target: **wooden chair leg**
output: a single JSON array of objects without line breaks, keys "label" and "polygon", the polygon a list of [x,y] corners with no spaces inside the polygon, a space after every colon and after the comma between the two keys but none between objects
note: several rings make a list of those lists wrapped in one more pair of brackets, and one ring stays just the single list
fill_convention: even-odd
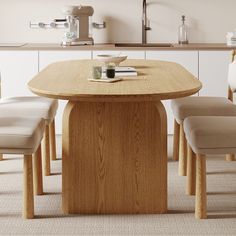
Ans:
[{"label": "wooden chair leg", "polygon": [[23,218],[28,219],[32,219],[34,216],[34,204],[33,185],[33,178],[32,159],[32,155],[25,155],[24,158],[24,163],[23,172],[24,180],[23,201],[24,199],[23,206]]},{"label": "wooden chair leg", "polygon": [[187,174],[187,143],[184,132],[182,123],[180,126],[179,149],[179,176],[186,176]]},{"label": "wooden chair leg", "polygon": [[56,141],[55,137],[56,139],[55,128],[55,120],[53,120],[49,125],[49,130],[50,146],[50,154],[51,160],[56,160]]},{"label": "wooden chair leg", "polygon": [[178,161],[179,159],[179,140],[180,130],[180,126],[176,121],[175,119],[174,124],[174,129],[173,144],[173,159],[174,161]]},{"label": "wooden chair leg", "polygon": [[191,145],[187,145],[187,181],[186,190],[186,194],[191,195],[195,195],[196,185],[196,155],[192,150],[190,146]]},{"label": "wooden chair leg", "polygon": [[227,154],[226,157],[226,161],[235,161],[236,160],[235,155],[236,154]]},{"label": "wooden chair leg", "polygon": [[33,170],[34,190],[34,194],[37,195],[42,195],[43,193],[43,184],[42,167],[42,159],[41,150],[41,146],[40,144],[36,152],[33,156]]},{"label": "wooden chair leg", "polygon": [[195,218],[199,219],[203,219],[207,218],[207,212],[206,214],[207,205],[206,186],[206,156],[204,155],[198,155],[197,153],[196,160],[196,189],[195,208]]},{"label": "wooden chair leg", "polygon": [[0,154],[0,161],[4,160],[3,159],[3,154]]},{"label": "wooden chair leg", "polygon": [[49,176],[50,174],[50,150],[49,133],[49,127],[50,126],[46,125],[43,139],[42,144],[43,163],[44,168],[43,166],[44,174],[45,176]]}]

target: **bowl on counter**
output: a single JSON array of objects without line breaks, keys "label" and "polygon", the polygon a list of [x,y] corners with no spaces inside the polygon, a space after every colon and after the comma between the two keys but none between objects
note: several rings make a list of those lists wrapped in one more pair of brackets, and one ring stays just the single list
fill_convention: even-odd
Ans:
[{"label": "bowl on counter", "polygon": [[110,64],[112,64],[110,63],[115,64],[115,66],[119,66],[119,64],[127,59],[127,56],[120,56],[114,55],[104,54],[100,54],[102,55],[97,55],[97,58],[96,59],[102,62],[106,65]]}]

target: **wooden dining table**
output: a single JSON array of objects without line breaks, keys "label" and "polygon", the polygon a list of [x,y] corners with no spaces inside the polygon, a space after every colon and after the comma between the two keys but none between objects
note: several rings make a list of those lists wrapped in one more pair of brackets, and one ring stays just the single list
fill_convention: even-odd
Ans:
[{"label": "wooden dining table", "polygon": [[54,63],[50,65],[33,78],[28,84],[29,89],[37,95],[56,99],[69,100],[63,115],[62,150],[62,207],[65,214],[106,214],[167,213],[167,119],[166,112],[161,100],[172,99],[189,96],[198,92],[202,86],[198,79],[180,65],[176,63],[152,60],[128,60],[120,65],[135,67],[139,76],[133,77],[124,77],[122,81],[111,83],[92,82],[87,79],[91,77],[93,66],[102,65],[97,60],[75,60]]}]

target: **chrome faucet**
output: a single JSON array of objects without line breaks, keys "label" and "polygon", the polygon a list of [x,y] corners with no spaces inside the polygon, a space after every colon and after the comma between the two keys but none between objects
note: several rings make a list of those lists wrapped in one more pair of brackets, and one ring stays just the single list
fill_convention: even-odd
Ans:
[{"label": "chrome faucet", "polygon": [[149,22],[147,18],[147,5],[146,0],[143,0],[143,8],[142,23],[142,44],[146,44],[147,42],[147,31],[152,29],[149,26]]}]

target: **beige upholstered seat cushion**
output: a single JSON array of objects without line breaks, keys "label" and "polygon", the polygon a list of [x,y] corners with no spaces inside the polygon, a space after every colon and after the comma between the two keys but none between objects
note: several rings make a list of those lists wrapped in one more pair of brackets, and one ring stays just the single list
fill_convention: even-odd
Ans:
[{"label": "beige upholstered seat cushion", "polygon": [[226,98],[220,97],[184,97],[186,98],[182,98],[176,99],[171,101],[171,105],[174,116],[176,120],[179,124],[183,123],[183,121],[186,117],[193,116],[236,116],[236,105],[235,105],[230,101]]},{"label": "beige upholstered seat cushion", "polygon": [[204,154],[232,154],[236,153],[236,117],[212,116],[196,116],[194,117],[189,117],[185,119],[183,124],[184,126],[184,130],[186,137],[187,141],[190,145],[195,153]]},{"label": "beige upholstered seat cushion", "polygon": [[0,117],[9,116],[16,116],[35,117],[39,117],[43,118],[49,123],[53,120],[56,114],[58,106],[58,101],[56,100],[46,98],[37,96],[31,96],[27,97],[18,97],[4,98],[0,99]]},{"label": "beige upholstered seat cushion", "polygon": [[42,139],[44,131],[45,125],[45,120],[41,118],[27,117],[0,117],[0,153],[7,154],[33,154],[37,149]]}]

